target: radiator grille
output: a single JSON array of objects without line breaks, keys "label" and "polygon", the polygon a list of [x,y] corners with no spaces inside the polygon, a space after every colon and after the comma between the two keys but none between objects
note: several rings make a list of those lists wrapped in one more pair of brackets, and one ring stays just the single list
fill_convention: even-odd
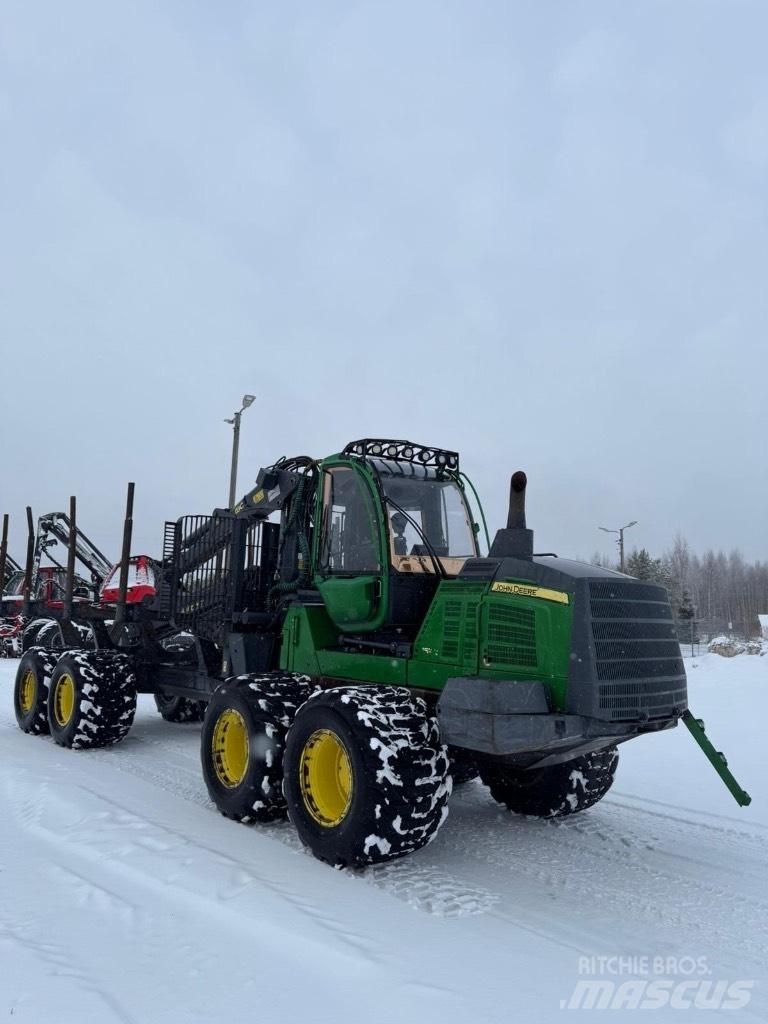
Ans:
[{"label": "radiator grille", "polygon": [[447,600],[444,609],[442,654],[445,659],[451,661],[457,661],[458,659],[463,603],[457,600]]},{"label": "radiator grille", "polygon": [[660,622],[605,619],[606,620],[593,619],[593,636],[596,641],[623,640],[676,640],[676,630],[673,622]]},{"label": "radiator grille", "polygon": [[623,618],[639,620],[646,619],[652,619],[672,621],[673,617],[671,608],[667,600],[666,605],[659,602],[602,599],[598,600],[592,599],[591,604],[591,611],[594,618],[602,618],[621,619]]},{"label": "radiator grille", "polygon": [[536,646],[535,613],[532,609],[512,607],[491,602],[488,612],[488,640],[485,657],[492,663],[537,667],[538,663]]},{"label": "radiator grille", "polygon": [[466,602],[464,618],[464,631],[462,645],[462,661],[465,666],[476,667],[477,657],[478,633],[478,615],[479,601],[475,600]]},{"label": "radiator grille", "polygon": [[649,601],[668,604],[668,595],[666,590],[663,586],[623,580],[615,581],[599,581],[590,583],[590,594],[593,599],[619,600],[624,599],[634,602],[641,601]]},{"label": "radiator grille", "polygon": [[667,689],[659,689],[656,684],[635,682],[608,684],[601,687],[600,707],[611,711],[612,720],[635,719],[646,713],[649,718],[668,717],[674,708],[686,702],[686,688],[677,686]]},{"label": "radiator grille", "polygon": [[478,600],[451,600],[445,602],[443,618],[443,635],[441,651],[441,659],[448,662],[459,663],[474,667],[477,659],[478,628],[477,623]]},{"label": "radiator grille", "polygon": [[622,659],[626,662],[666,659],[676,660],[679,656],[679,644],[677,640],[634,639],[634,640],[595,641],[595,649],[598,662],[605,662]]},{"label": "radiator grille", "polygon": [[602,581],[590,583],[591,628],[595,654],[598,685],[598,708],[603,716],[616,720],[668,717],[686,704],[687,695],[684,670],[667,591],[661,586],[621,581]]}]

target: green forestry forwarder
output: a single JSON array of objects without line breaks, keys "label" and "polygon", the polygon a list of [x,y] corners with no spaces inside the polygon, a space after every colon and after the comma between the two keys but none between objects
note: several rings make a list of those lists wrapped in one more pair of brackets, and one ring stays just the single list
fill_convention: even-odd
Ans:
[{"label": "green forestry forwarder", "polygon": [[[138,692],[153,693],[162,717],[175,722],[202,718],[201,763],[211,799],[224,815],[243,822],[269,821],[288,815],[311,853],[335,866],[361,866],[413,852],[433,839],[445,818],[452,785],[479,773],[494,799],[518,814],[551,817],[579,812],[600,800],[612,785],[621,742],[675,727],[682,718],[740,805],[750,801],[687,708],[686,677],[666,589],[602,568],[535,552],[524,509],[525,473],[512,476],[508,522],[481,556],[478,543],[483,512],[455,452],[398,440],[363,439],[327,459],[285,458],[260,472],[255,486],[235,508],[166,523],[161,580],[156,599],[127,606],[123,579],[115,623],[92,631],[99,649],[56,653],[33,648],[21,660],[14,695],[20,728],[73,748],[101,746],[123,739],[133,720]],[[122,550],[130,551],[132,484]]]}]

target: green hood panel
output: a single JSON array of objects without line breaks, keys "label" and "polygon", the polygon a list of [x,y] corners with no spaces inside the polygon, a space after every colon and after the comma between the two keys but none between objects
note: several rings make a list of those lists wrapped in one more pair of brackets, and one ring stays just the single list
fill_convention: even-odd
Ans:
[{"label": "green hood panel", "polygon": [[569,659],[572,613],[571,604],[551,591],[536,593],[522,581],[504,581],[491,590],[491,584],[456,580],[442,581],[414,645],[413,657],[409,665],[409,684],[441,689],[447,679],[458,675],[542,681],[548,686],[553,709],[561,709],[564,705]]}]

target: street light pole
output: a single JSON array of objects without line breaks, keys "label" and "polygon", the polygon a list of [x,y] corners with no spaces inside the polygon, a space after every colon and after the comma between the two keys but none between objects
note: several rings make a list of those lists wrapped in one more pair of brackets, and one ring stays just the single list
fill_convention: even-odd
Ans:
[{"label": "street light pole", "polygon": [[234,414],[233,437],[229,492],[229,497],[228,508],[233,509],[236,498],[236,486],[239,452],[240,430],[240,425],[242,412],[239,411]]},{"label": "street light pole", "polygon": [[623,574],[625,571],[625,560],[624,537],[624,533],[625,527],[621,527],[619,531],[619,538],[620,560],[620,570]]},{"label": "street light pole", "polygon": [[617,544],[619,548],[620,558],[620,572],[625,573],[625,559],[624,536],[624,531],[637,524],[637,521],[632,521],[618,529],[611,529],[603,527],[598,527],[601,531],[618,535]]},{"label": "street light pole", "polygon": [[247,394],[243,396],[241,408],[233,414],[233,418],[228,418],[223,421],[233,425],[233,440],[230,475],[228,509],[233,509],[236,501],[238,460],[239,456],[240,426],[242,412],[250,406],[256,400],[254,395]]}]

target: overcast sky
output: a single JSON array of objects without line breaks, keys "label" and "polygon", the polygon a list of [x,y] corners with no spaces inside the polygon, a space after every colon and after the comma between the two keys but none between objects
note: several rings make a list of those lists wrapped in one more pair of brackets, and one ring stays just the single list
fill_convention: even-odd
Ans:
[{"label": "overcast sky", "polygon": [[584,557],[611,544],[596,528],[640,520],[627,539],[660,553],[681,530],[696,549],[739,546],[747,557],[768,559],[768,374],[766,260],[768,184],[768,5],[764,2],[392,2],[51,2],[4,0],[0,12],[0,377],[2,386],[0,510],[12,514],[12,553],[22,559],[24,505],[39,513],[62,509],[76,492],[81,524],[116,558],[126,480],[136,480],[136,549],[159,553],[163,520],[226,503],[231,430],[224,422],[247,390],[259,400],[243,417],[240,492],[249,487],[259,467],[284,454],[327,455],[358,436],[396,436],[458,449],[496,527],[504,512],[509,473],[520,466],[529,473],[529,517],[540,549]]}]

